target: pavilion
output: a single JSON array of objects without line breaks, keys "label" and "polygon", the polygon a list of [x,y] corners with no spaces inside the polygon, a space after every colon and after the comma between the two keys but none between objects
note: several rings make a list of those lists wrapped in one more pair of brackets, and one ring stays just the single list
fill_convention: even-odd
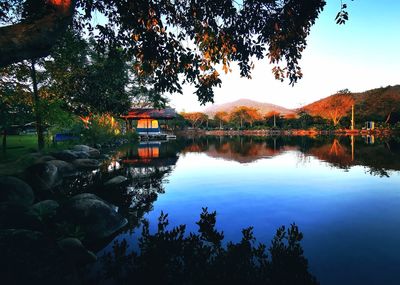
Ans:
[{"label": "pavilion", "polygon": [[168,135],[162,134],[159,123],[159,120],[170,120],[176,118],[176,111],[172,108],[161,109],[143,108],[134,108],[129,111],[127,115],[120,116],[126,121],[126,125],[127,131],[131,131],[133,129],[133,125],[132,121],[137,121],[136,131],[141,138],[150,138],[154,137],[159,138]]}]

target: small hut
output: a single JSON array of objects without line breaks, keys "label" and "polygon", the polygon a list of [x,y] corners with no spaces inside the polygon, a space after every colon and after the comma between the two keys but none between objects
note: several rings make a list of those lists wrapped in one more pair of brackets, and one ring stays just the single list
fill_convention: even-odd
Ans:
[{"label": "small hut", "polygon": [[129,111],[127,115],[120,116],[126,120],[127,131],[133,130],[133,125],[132,121],[137,121],[136,131],[141,139],[163,138],[167,139],[167,134],[163,134],[160,129],[159,120],[170,120],[176,118],[176,113],[174,109],[170,108],[162,109],[140,108],[134,108]]}]

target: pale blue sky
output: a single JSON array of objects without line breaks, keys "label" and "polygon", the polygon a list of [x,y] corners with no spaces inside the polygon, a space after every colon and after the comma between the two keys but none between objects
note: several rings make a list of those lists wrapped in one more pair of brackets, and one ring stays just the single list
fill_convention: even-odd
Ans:
[{"label": "pale blue sky", "polygon": [[[223,83],[222,88],[216,89],[215,103],[222,103],[244,98],[273,103],[290,108],[294,108],[327,96],[340,89],[347,88],[354,92],[390,85],[400,84],[400,36],[400,1],[394,0],[362,0],[348,1],[350,18],[347,24],[340,26],[335,24],[334,19],[340,7],[340,0],[327,0],[327,5],[314,26],[308,39],[308,46],[304,53],[301,62],[304,76],[302,80],[293,87],[288,86],[287,82],[282,83],[273,79],[270,65],[265,61],[257,61],[252,80],[240,78],[237,71],[222,77]],[[184,89],[184,95],[175,94],[170,96],[172,105],[179,111],[183,110],[190,111],[202,109],[193,93],[194,89],[187,85]]]}]

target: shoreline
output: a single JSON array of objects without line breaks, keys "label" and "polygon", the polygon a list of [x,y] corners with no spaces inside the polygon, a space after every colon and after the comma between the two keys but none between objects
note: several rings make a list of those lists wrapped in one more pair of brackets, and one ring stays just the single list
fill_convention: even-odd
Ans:
[{"label": "shoreline", "polygon": [[299,129],[291,130],[206,130],[198,129],[196,130],[186,130],[178,132],[181,135],[194,135],[192,134],[200,135],[223,136],[243,135],[246,136],[316,136],[320,135],[351,136],[349,135],[362,136],[372,135],[381,136],[389,136],[394,133],[391,129],[369,130],[350,130],[346,129],[336,130],[303,130]]}]

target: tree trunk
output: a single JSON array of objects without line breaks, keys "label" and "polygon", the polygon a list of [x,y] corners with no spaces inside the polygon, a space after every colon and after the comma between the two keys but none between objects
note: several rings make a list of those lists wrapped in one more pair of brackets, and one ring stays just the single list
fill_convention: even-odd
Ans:
[{"label": "tree trunk", "polygon": [[0,68],[23,60],[33,59],[49,55],[51,49],[60,37],[71,23],[75,8],[76,0],[47,0],[47,12],[42,18],[31,21],[27,21],[7,26],[0,27]]},{"label": "tree trunk", "polygon": [[385,121],[385,125],[386,124],[390,121],[392,111],[390,111]]},{"label": "tree trunk", "polygon": [[240,127],[243,128],[243,119],[241,117],[240,122]]},{"label": "tree trunk", "polygon": [[3,131],[3,135],[2,146],[3,152],[6,152],[7,142],[7,131],[5,127]]},{"label": "tree trunk", "polygon": [[31,59],[31,75],[33,86],[34,105],[35,111],[36,125],[38,140],[38,149],[41,150],[44,148],[44,136],[40,106],[40,100],[37,86],[37,82],[35,66],[35,61]]}]

